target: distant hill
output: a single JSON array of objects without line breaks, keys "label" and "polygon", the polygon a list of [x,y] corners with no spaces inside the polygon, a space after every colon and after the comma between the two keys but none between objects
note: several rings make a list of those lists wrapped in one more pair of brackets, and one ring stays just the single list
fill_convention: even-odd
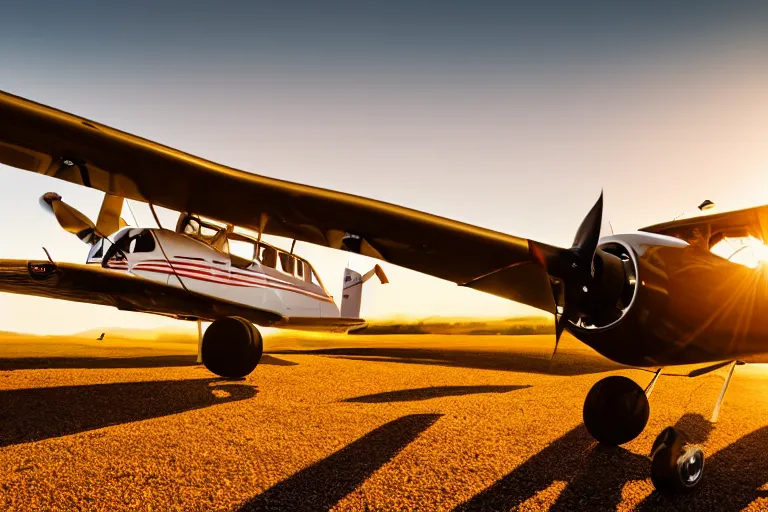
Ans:
[{"label": "distant hill", "polygon": [[[551,319],[544,317],[526,317],[499,319],[485,318],[432,316],[424,319],[413,320],[402,318],[378,320],[372,320],[366,328],[350,333],[367,335],[406,334],[481,335],[515,335],[554,334],[554,325]],[[37,335],[0,331],[0,339],[16,339],[22,337],[30,337],[54,340],[58,338],[96,340],[104,333],[104,341],[115,340],[130,340],[180,342],[197,341],[197,330],[193,322],[188,325],[171,326],[158,329],[147,329],[116,327],[106,327],[89,329],[75,334],[51,335]],[[280,334],[267,332],[263,334],[268,337]],[[297,332],[292,332],[290,336],[297,336]]]},{"label": "distant hill", "polygon": [[433,317],[421,320],[407,321],[402,320],[388,321],[371,321],[366,328],[355,331],[351,334],[375,335],[380,334],[438,334],[461,335],[513,335],[554,334],[554,324],[552,320],[544,317],[525,317],[501,319]]},{"label": "distant hill", "polygon": [[28,336],[27,334],[14,332],[4,331],[0,331],[0,339],[6,339],[11,338],[24,337]]},{"label": "distant hill", "polygon": [[142,329],[130,328],[108,327],[91,329],[75,334],[67,336],[73,338],[95,339],[105,332],[104,340],[112,338],[146,340],[176,339],[197,338],[196,326],[191,325],[188,327],[178,326],[164,327],[161,329]]}]

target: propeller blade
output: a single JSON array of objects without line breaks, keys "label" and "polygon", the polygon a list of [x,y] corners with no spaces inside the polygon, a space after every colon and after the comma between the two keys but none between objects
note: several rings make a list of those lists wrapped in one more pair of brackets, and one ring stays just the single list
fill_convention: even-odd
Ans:
[{"label": "propeller blade", "polygon": [[587,215],[586,215],[577,231],[572,248],[582,258],[586,261],[588,259],[590,265],[599,240],[602,222],[603,204],[603,195],[602,190],[599,198]]},{"label": "propeller blade", "polygon": [[561,314],[556,320],[555,326],[556,330],[556,344],[555,351],[557,348],[557,344],[558,344],[565,327],[566,318],[564,314]]},{"label": "propeller blade", "polygon": [[41,197],[39,202],[43,208],[53,214],[62,228],[66,231],[74,234],[84,242],[90,244],[96,241],[96,227],[90,219],[73,207],[63,202],[61,196],[55,193],[46,193]]},{"label": "propeller blade", "polygon": [[551,373],[551,371],[557,351],[559,347],[559,342],[565,326],[565,317],[562,313],[558,315],[556,312],[555,316],[555,320],[556,336],[554,349],[549,362],[548,373]]},{"label": "propeller blade", "polygon": [[550,369],[558,349],[560,339],[568,321],[578,317],[589,300],[588,293],[593,279],[592,264],[599,241],[602,222],[603,204],[603,195],[602,190],[599,198],[585,217],[578,229],[571,249],[563,249],[529,241],[529,253],[532,260],[539,263],[546,271],[550,278],[553,297],[556,334],[555,347],[550,360]]},{"label": "propeller blade", "polygon": [[122,212],[124,199],[122,197],[106,194],[105,196],[97,219],[96,226],[97,231],[105,236],[111,235],[116,232],[125,225],[125,221],[120,216]]}]

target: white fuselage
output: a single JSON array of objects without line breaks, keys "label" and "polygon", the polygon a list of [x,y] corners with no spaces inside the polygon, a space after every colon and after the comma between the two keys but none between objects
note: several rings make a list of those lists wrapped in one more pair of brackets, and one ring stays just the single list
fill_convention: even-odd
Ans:
[{"label": "white fuselage", "polygon": [[[163,229],[124,228],[111,237],[94,245],[88,259],[88,264],[100,264],[111,244],[116,244],[125,256],[111,257],[106,263],[107,268],[130,273],[142,278],[180,288],[185,287],[189,291],[272,312],[288,317],[340,317],[339,308],[325,289],[309,263],[302,259],[253,239],[255,252],[262,251],[260,259],[250,259],[230,255],[226,241],[222,245],[224,250],[220,250],[210,244],[187,235]],[[248,238],[238,234],[239,243]]]}]

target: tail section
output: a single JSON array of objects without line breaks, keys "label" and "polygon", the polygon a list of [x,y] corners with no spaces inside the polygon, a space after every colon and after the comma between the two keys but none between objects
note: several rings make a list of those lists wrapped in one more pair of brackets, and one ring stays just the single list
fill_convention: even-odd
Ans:
[{"label": "tail section", "polygon": [[343,296],[341,304],[341,317],[346,318],[359,318],[360,316],[363,284],[375,275],[379,279],[382,284],[387,284],[389,281],[382,268],[378,264],[371,270],[364,275],[348,268],[345,270],[343,288]]}]

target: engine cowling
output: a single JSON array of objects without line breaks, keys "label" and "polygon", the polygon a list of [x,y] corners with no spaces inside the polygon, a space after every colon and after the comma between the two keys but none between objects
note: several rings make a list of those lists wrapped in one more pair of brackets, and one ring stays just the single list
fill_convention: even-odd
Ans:
[{"label": "engine cowling", "polygon": [[582,309],[575,318],[569,318],[566,327],[575,337],[612,360],[633,366],[652,366],[659,362],[652,356],[667,348],[675,333],[664,332],[671,327],[665,322],[669,289],[664,263],[668,255],[678,253],[689,246],[685,241],[661,235],[636,233],[608,237],[601,239],[594,257],[594,278],[588,306]]}]

